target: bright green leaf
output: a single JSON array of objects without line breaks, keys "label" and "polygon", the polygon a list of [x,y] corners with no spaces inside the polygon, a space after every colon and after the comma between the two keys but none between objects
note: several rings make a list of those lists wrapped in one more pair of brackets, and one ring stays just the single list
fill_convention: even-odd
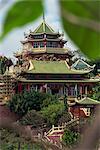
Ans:
[{"label": "bright green leaf", "polygon": [[5,38],[4,37],[8,32],[17,27],[23,26],[24,25],[30,22],[31,22],[41,15],[42,11],[43,11],[42,0],[34,0],[30,1],[17,1],[11,8],[8,12],[6,17],[5,19],[4,26],[4,30],[2,35],[1,38]]},{"label": "bright green leaf", "polygon": [[61,10],[63,24],[65,29],[69,36],[82,51],[86,55],[91,59],[96,59],[100,58],[100,33],[99,35],[100,29],[98,28],[99,24],[100,15],[99,10],[100,2],[98,1],[80,1],[74,0],[72,1],[61,1]]}]

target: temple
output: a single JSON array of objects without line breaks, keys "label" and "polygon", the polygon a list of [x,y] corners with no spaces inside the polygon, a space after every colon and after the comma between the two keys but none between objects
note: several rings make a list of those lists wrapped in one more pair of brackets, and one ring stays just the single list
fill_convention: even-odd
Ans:
[{"label": "temple", "polygon": [[18,59],[18,63],[23,66],[25,66],[25,62],[28,66],[29,67],[25,71],[20,74],[20,78],[18,80],[18,92],[20,92],[24,90],[29,90],[33,89],[37,91],[48,92],[52,94],[56,94],[59,96],[61,96],[65,94],[70,98],[68,99],[72,99],[77,96],[75,95],[80,96],[82,98],[91,92],[93,86],[98,82],[99,82],[99,79],[91,78],[90,79],[89,73],[93,71],[94,67],[95,66],[91,66],[82,60],[80,59],[75,62],[72,61],[73,53],[67,49],[69,48],[65,48],[64,45],[68,42],[64,40],[63,39],[63,35],[58,32],[56,33],[43,19],[43,21],[34,31],[30,31],[30,33],[29,34],[25,34],[25,40],[21,41],[23,49],[21,50],[19,54],[18,51],[15,55]]},{"label": "temple", "polygon": [[44,18],[42,22],[34,31],[30,31],[28,34],[24,34],[25,38],[22,42],[21,40],[22,48],[22,50],[18,52],[14,53],[14,55],[18,60],[16,65],[14,68],[13,72],[13,76],[15,75],[17,76],[14,91],[14,93],[20,93],[25,90],[29,91],[32,90],[54,94],[58,95],[58,97],[60,97],[64,95],[67,95],[68,99],[68,101],[72,102],[79,98],[82,99],[91,93],[94,86],[100,82],[100,78],[95,77],[91,77],[91,73],[94,69],[95,65],[91,66],[83,60],[79,59],[74,62],[72,61],[73,53],[65,46],[67,42],[67,41],[63,39],[63,35],[58,32],[56,32],[46,23]]}]

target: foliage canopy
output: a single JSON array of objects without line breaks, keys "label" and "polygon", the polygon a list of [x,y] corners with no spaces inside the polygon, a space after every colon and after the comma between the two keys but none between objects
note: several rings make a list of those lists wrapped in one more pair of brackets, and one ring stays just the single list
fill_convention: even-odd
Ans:
[{"label": "foliage canopy", "polygon": [[48,107],[43,108],[41,111],[42,114],[46,120],[48,126],[55,125],[57,125],[58,121],[58,118],[60,118],[64,112],[64,107],[63,103],[59,102],[60,103],[52,104],[48,105]]},{"label": "foliage canopy", "polygon": [[85,55],[92,59],[95,59],[100,58],[100,44],[99,46],[100,40],[100,33],[99,35],[100,29],[100,24],[99,19],[100,21],[100,15],[99,11],[100,1],[92,1],[94,0],[88,1],[79,1],[75,0],[71,1],[63,1],[61,0],[60,3],[62,12],[61,10],[61,12],[63,24],[66,31],[73,42],[83,51]]},{"label": "foliage canopy", "polygon": [[14,95],[10,101],[8,102],[8,106],[9,106],[11,110],[18,114],[23,116],[24,115],[30,110],[35,109],[33,110],[39,111],[42,109],[40,108],[46,107],[50,104],[57,103],[58,101],[57,97],[49,94],[37,92],[36,91],[32,91],[28,92],[29,91],[25,91],[22,93]]},{"label": "foliage canopy", "polygon": [[79,137],[79,133],[71,131],[72,130],[67,129],[64,131],[63,140],[66,144],[66,145],[70,147],[78,141]]},{"label": "foliage canopy", "polygon": [[28,23],[33,21],[34,20],[38,17],[39,17],[42,12],[43,8],[42,4],[42,0],[37,1],[35,0],[31,1],[16,1],[9,11],[8,11],[7,15],[5,19],[4,26],[4,31],[2,35],[2,38],[9,32],[13,29],[15,28],[20,27]]},{"label": "foliage canopy", "polygon": [[32,110],[28,112],[25,116],[21,118],[20,123],[23,125],[32,125],[33,128],[36,128],[43,127],[43,126],[45,122],[44,118],[43,117],[40,112],[34,111],[36,110]]}]

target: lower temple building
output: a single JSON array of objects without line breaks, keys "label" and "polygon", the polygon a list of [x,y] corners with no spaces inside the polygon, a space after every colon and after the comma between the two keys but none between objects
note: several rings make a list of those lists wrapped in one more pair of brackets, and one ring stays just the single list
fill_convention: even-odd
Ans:
[{"label": "lower temple building", "polygon": [[58,96],[62,96],[66,94],[69,97],[74,97],[77,95],[82,97],[80,98],[82,98],[92,92],[92,88],[96,85],[95,84],[99,82],[99,79],[91,79],[88,75],[90,71],[88,70],[83,70],[85,71],[71,69],[68,65],[66,61],[45,61],[31,60],[30,62],[31,66],[27,71],[20,74],[20,78],[18,79],[18,83],[17,92],[21,92],[25,90],[29,91],[30,90],[34,90],[58,95]]},{"label": "lower temple building", "polygon": [[22,45],[22,49],[20,52],[16,52],[14,55],[18,60],[16,65],[15,65],[11,74],[15,79],[15,75],[16,77],[16,81],[14,81],[15,83],[14,93],[21,93],[21,92],[26,90],[28,91],[33,90],[57,95],[60,97],[64,95],[67,95],[69,101],[73,101],[76,97],[80,97],[80,99],[81,99],[92,93],[92,88],[97,84],[100,82],[100,77],[91,77],[91,74],[94,69],[95,65],[91,66],[83,60],[79,59],[73,62],[72,60],[73,54],[65,45],[68,42],[63,39],[63,35],[58,32],[55,32],[43,19],[43,21],[34,31],[30,31],[27,35],[26,33],[24,41],[21,41]]}]

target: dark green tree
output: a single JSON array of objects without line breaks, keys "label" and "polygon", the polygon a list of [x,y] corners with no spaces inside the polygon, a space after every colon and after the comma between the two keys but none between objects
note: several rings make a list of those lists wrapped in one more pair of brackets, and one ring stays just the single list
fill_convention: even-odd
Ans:
[{"label": "dark green tree", "polygon": [[45,121],[41,113],[37,111],[33,110],[32,110],[28,112],[20,121],[21,124],[24,125],[32,125],[33,128],[36,128],[43,127],[43,126],[45,123]]},{"label": "dark green tree", "polygon": [[100,101],[100,83],[94,87],[93,87],[92,91],[93,89],[93,93],[88,96],[96,100]]},{"label": "dark green tree", "polygon": [[7,58],[4,56],[5,57],[1,56],[0,57],[0,74],[4,74],[7,68],[9,71],[9,68],[12,64],[13,66],[13,64],[12,60]]},{"label": "dark green tree", "polygon": [[68,112],[68,108],[67,99],[67,95],[65,93],[64,98],[64,110]]},{"label": "dark green tree", "polygon": [[68,129],[67,128],[64,132],[63,139],[64,143],[69,147],[71,147],[78,142],[80,136],[78,132],[74,132]]},{"label": "dark green tree", "polygon": [[64,107],[63,103],[59,102],[60,103],[52,104],[48,105],[48,107],[44,107],[41,111],[41,112],[44,117],[46,121],[48,126],[57,125],[58,123],[59,116],[60,118],[64,112]]},{"label": "dark green tree", "polygon": [[9,106],[11,110],[18,114],[22,116],[26,114],[28,111],[33,109],[37,111],[39,111],[42,109],[40,108],[46,107],[50,104],[55,103],[57,103],[57,98],[55,98],[51,95],[44,93],[42,93],[34,91],[30,91],[30,92],[25,91],[22,93],[14,95],[10,101],[8,102],[8,106]]},{"label": "dark green tree", "polygon": [[1,55],[0,60],[0,74],[4,74],[6,70],[6,57],[2,57]]},{"label": "dark green tree", "polygon": [[92,98],[93,96],[93,99],[100,101],[100,85],[96,86],[94,89],[93,87],[93,93],[94,91]]},{"label": "dark green tree", "polygon": [[59,118],[58,121],[58,125],[62,125],[62,124],[66,123],[71,120],[71,116],[68,112],[64,112]]}]

